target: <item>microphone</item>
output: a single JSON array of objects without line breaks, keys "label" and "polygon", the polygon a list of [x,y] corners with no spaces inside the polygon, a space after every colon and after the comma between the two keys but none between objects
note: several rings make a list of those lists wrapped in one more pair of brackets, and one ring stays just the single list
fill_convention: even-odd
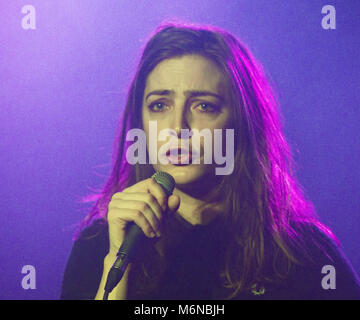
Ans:
[{"label": "microphone", "polygon": [[[126,268],[137,249],[147,238],[140,228],[133,222],[131,222],[128,227],[128,231],[120,248],[117,254],[117,257],[113,265],[109,271],[105,287],[104,300],[107,300],[108,295],[116,286],[120,281],[122,277],[125,272]],[[169,197],[173,192],[175,184],[174,178],[169,174],[165,172],[159,171],[152,176],[155,180],[163,189]]]}]

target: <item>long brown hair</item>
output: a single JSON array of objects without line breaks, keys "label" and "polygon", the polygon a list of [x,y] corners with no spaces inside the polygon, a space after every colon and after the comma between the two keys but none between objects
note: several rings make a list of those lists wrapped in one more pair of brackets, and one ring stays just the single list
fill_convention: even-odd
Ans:
[{"label": "long brown hair", "polygon": [[[223,217],[229,226],[230,240],[226,250],[223,274],[224,285],[232,289],[231,298],[241,291],[250,289],[254,284],[284,278],[293,264],[299,263],[295,253],[297,249],[306,251],[305,241],[302,230],[311,226],[334,238],[330,230],[318,220],[313,204],[305,198],[305,194],[295,176],[294,162],[290,150],[283,133],[279,104],[260,64],[252,55],[247,47],[233,35],[226,31],[216,27],[174,23],[165,23],[157,28],[144,47],[136,72],[129,89],[126,103],[115,141],[112,168],[108,181],[100,193],[86,199],[96,202],[93,208],[82,223],[82,227],[89,225],[94,218],[103,218],[106,222],[107,206],[113,194],[143,179],[150,177],[154,171],[151,165],[130,165],[125,158],[127,146],[126,133],[133,128],[142,128],[141,109],[146,80],[148,75],[158,63],[166,59],[189,54],[198,54],[210,59],[226,74],[231,85],[231,99],[234,110],[235,128],[235,157],[233,174],[223,177],[218,189],[212,194],[215,200],[220,189],[226,196],[224,201],[230,209]],[[270,264],[272,272],[265,272]]]}]

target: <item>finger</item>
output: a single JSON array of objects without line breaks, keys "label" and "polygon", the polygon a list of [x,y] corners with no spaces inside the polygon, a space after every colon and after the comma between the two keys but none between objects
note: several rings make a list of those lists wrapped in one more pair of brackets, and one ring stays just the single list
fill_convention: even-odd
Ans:
[{"label": "finger", "polygon": [[141,211],[136,209],[122,208],[112,207],[108,215],[108,221],[109,225],[120,224],[124,222],[134,222],[143,232],[146,236],[151,237],[155,237],[155,231],[148,220]]},{"label": "finger", "polygon": [[162,209],[154,196],[150,193],[144,193],[146,192],[141,193],[137,192],[138,193],[123,193],[125,192],[113,196],[112,201],[118,201],[125,200],[132,201],[130,200],[137,201],[142,201],[148,203],[152,210],[155,214],[158,219],[161,220],[163,215],[163,213]]},{"label": "finger", "polygon": [[169,212],[172,213],[176,212],[178,209],[180,205],[180,197],[176,195],[171,195],[168,199],[168,204]]},{"label": "finger", "polygon": [[123,190],[123,192],[127,193],[130,192],[130,193],[135,192],[144,192],[151,193],[156,199],[159,204],[163,210],[164,211],[166,211],[167,207],[167,199],[168,197],[162,186],[159,185],[154,178],[149,178],[147,179],[142,181],[130,187]]},{"label": "finger", "polygon": [[112,208],[121,209],[131,209],[136,210],[142,213],[150,224],[154,232],[158,235],[160,235],[161,231],[161,226],[160,228],[161,223],[159,218],[156,215],[148,203],[140,200],[134,200],[134,198],[133,198],[129,200],[120,199],[116,199],[112,200],[109,204],[109,209],[112,210]]}]

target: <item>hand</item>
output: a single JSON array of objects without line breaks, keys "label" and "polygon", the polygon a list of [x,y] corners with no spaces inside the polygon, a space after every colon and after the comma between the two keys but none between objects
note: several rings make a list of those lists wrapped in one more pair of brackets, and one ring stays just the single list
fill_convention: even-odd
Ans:
[{"label": "hand", "polygon": [[120,192],[114,194],[109,202],[107,218],[109,227],[109,234],[110,244],[109,255],[115,257],[126,235],[126,227],[129,222],[133,222],[139,226],[147,237],[161,236],[162,222],[164,214],[173,214],[178,210],[180,203],[180,198],[174,194],[168,197],[162,187],[152,178],[148,178],[133,185]]}]

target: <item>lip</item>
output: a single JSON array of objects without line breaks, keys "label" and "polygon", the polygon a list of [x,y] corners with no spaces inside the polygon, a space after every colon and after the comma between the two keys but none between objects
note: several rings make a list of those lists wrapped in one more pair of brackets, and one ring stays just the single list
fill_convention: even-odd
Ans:
[{"label": "lip", "polygon": [[168,156],[172,153],[183,154],[191,154],[191,151],[189,149],[182,147],[171,147],[173,148],[168,149],[166,153],[166,156]]},{"label": "lip", "polygon": [[172,165],[190,165],[192,160],[192,155],[191,151],[185,148],[181,147],[174,147],[169,149],[166,153],[166,156]]}]

